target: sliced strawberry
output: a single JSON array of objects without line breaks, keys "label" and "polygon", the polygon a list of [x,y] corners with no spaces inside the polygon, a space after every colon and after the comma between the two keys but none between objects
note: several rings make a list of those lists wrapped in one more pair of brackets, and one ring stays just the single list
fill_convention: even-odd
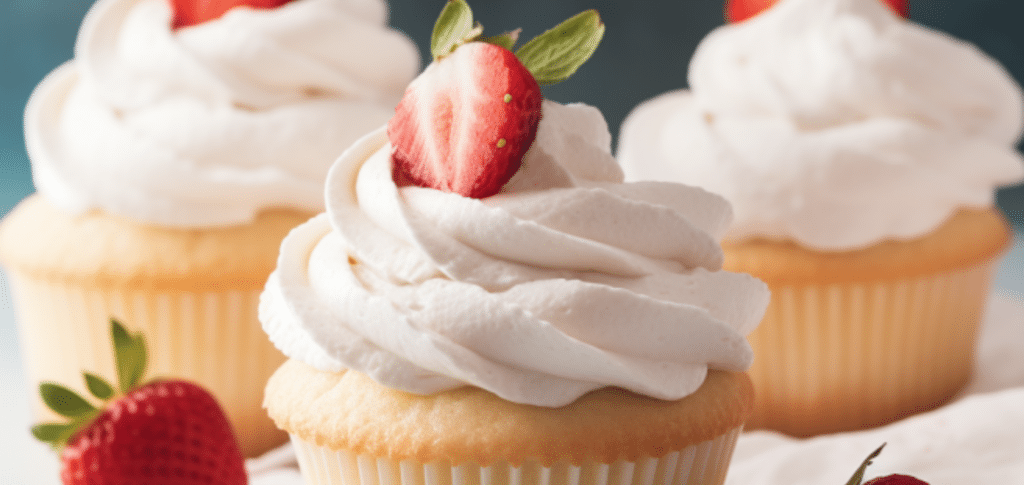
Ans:
[{"label": "sliced strawberry", "polygon": [[293,0],[171,0],[174,15],[172,25],[173,30],[195,25],[219,18],[230,9],[240,6],[263,9],[276,8]]},{"label": "sliced strawberry", "polygon": [[541,90],[536,80],[511,51],[498,45],[482,42],[468,42],[433,63],[411,83],[388,125],[388,134],[393,147],[394,178],[399,185],[418,185],[475,198],[482,198],[496,194],[520,167],[522,158],[533,142],[541,115]]},{"label": "sliced strawberry", "polygon": [[245,485],[247,481],[243,458],[227,418],[213,396],[196,384],[178,380],[156,380],[140,385],[148,358],[143,337],[139,334],[131,334],[119,322],[111,320],[111,329],[118,379],[118,390],[101,377],[88,373],[84,374],[86,386],[93,397],[105,404],[98,407],[76,393],[58,384],[44,383],[39,386],[43,401],[53,411],[70,420],[37,425],[31,429],[36,438],[49,444],[60,453],[62,464],[61,478],[64,485],[89,485],[110,484],[133,485],[198,485],[202,484]]},{"label": "sliced strawberry", "polygon": [[411,83],[388,125],[388,133],[392,146],[393,178],[398,185],[416,185],[481,199],[496,194],[521,166],[523,157],[534,141],[541,116],[541,84],[554,84],[571,76],[594,52],[604,33],[604,26],[596,10],[582,12],[529,41],[513,54],[511,50],[518,39],[518,30],[494,37],[482,37],[483,27],[473,21],[472,11],[464,0],[448,0],[433,30],[430,47],[435,61]]},{"label": "sliced strawberry", "polygon": [[[740,22],[758,14],[775,4],[779,0],[728,0],[726,7],[726,20],[730,22]],[[881,0],[904,18],[909,18],[909,0]]]}]

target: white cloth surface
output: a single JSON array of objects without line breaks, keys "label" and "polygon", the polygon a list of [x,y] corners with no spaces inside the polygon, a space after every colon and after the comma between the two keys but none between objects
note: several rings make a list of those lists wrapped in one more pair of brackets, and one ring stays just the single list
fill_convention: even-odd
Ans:
[{"label": "white cloth surface", "polygon": [[[730,470],[726,485],[843,485],[866,456],[884,442],[887,447],[867,471],[867,478],[897,473],[914,475],[934,485],[958,485],[979,484],[1024,485],[1024,298],[1007,293],[996,293],[991,300],[979,343],[976,376],[958,399],[939,409],[912,417],[884,427],[858,432],[834,434],[801,440],[770,432],[751,432],[741,435]],[[303,485],[291,447],[287,445],[247,463],[253,485]]]}]

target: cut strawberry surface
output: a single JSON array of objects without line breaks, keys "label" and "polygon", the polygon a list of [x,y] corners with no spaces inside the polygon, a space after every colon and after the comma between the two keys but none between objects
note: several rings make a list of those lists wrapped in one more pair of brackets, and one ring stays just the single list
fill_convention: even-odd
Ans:
[{"label": "cut strawberry surface", "polygon": [[[779,0],[727,0],[725,15],[728,22],[740,22],[757,15],[775,4]],[[909,18],[909,0],[879,0],[886,4],[904,18]]]},{"label": "cut strawberry surface", "polygon": [[61,478],[64,485],[195,485],[204,484],[245,485],[247,481],[243,458],[225,414],[213,396],[196,384],[179,380],[158,380],[140,384],[147,359],[142,336],[129,334],[121,324],[112,320],[111,327],[117,365],[120,394],[105,380],[93,374],[85,374],[86,385],[92,395],[105,403],[105,407],[97,407],[72,391],[57,384],[43,383],[40,388],[44,403],[59,415],[69,418],[70,422],[41,424],[32,428],[33,435],[60,451],[62,465]]},{"label": "cut strawberry surface", "polygon": [[541,84],[557,83],[573,74],[592,54],[603,35],[604,27],[595,11],[583,12],[530,41],[514,53],[510,50],[518,39],[518,30],[488,38],[482,37],[483,28],[473,22],[472,13],[464,0],[449,0],[434,27],[431,43],[434,62],[410,84],[388,125],[388,134],[392,147],[393,178],[398,186],[415,185],[480,199],[497,194],[520,167],[524,156],[534,141],[541,116]]},{"label": "cut strawberry surface", "polygon": [[468,197],[481,198],[496,194],[520,167],[522,158],[534,139],[541,114],[541,92],[538,83],[511,51],[493,44],[474,42],[457,49],[454,53],[432,64],[409,87],[389,125],[388,134],[394,147],[393,160],[396,181],[455,193]]},{"label": "cut strawberry surface", "polygon": [[199,24],[219,18],[230,9],[241,6],[260,9],[276,8],[293,0],[170,0],[174,14],[172,28],[177,29]]}]

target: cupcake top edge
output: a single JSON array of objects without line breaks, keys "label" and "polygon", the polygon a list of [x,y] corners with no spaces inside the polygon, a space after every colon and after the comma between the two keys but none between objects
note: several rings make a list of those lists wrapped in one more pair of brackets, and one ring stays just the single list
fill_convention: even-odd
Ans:
[{"label": "cupcake top edge", "polygon": [[[753,386],[747,374],[712,370],[698,392],[677,401],[656,401],[616,388],[605,388],[586,394],[571,405],[559,408],[515,405],[479,388],[470,387],[431,396],[413,395],[381,386],[359,373],[324,373],[293,360],[287,361],[268,382],[264,406],[277,425],[302,441],[322,447],[398,461],[410,460],[421,463],[473,463],[483,466],[506,462],[518,467],[528,462],[549,466],[555,463],[613,463],[620,460],[635,461],[659,457],[724,436],[741,426],[753,407]],[[422,423],[429,423],[444,433],[424,433]]]}]

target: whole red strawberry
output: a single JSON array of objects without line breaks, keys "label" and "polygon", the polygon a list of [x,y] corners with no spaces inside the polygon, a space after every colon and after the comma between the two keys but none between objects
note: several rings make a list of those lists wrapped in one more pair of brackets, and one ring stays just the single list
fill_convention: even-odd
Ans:
[{"label": "whole red strawberry", "polygon": [[219,18],[230,9],[240,6],[262,9],[275,8],[294,0],[171,0],[174,15],[171,28],[177,29],[194,25]]},{"label": "whole red strawberry", "polygon": [[416,185],[476,198],[495,195],[520,167],[523,157],[534,141],[541,116],[541,84],[551,84],[566,79],[591,56],[605,30],[597,12],[583,12],[532,40],[514,53],[510,50],[517,40],[518,31],[491,38],[481,37],[482,27],[474,24],[471,10],[464,0],[451,0],[445,6],[434,28],[431,44],[434,62],[410,84],[388,125],[388,133],[392,148],[393,177],[399,185]]},{"label": "whole red strawberry", "polygon": [[113,387],[100,377],[85,373],[86,384],[93,396],[107,403],[106,408],[98,408],[72,391],[52,382],[39,385],[44,402],[55,412],[71,419],[66,423],[52,423],[35,426],[32,431],[37,438],[50,444],[60,452],[62,464],[61,479],[65,485],[186,485],[200,484],[243,485],[247,482],[243,459],[226,416],[214,398],[197,384],[178,380],[156,380],[139,385],[147,359],[142,335],[130,335],[120,323],[112,321],[112,334],[122,395],[116,396]]},{"label": "whole red strawberry", "polygon": [[877,456],[879,456],[885,446],[884,442],[880,447],[870,454],[862,463],[847,483],[847,485],[929,485],[928,483],[910,476],[897,474],[880,477],[862,483],[865,472],[867,468]]},{"label": "whole red strawberry", "polygon": [[[740,22],[756,15],[774,5],[779,0],[727,0],[725,15],[727,21],[732,22]],[[909,0],[882,0],[896,12],[905,18],[909,18]]]}]

